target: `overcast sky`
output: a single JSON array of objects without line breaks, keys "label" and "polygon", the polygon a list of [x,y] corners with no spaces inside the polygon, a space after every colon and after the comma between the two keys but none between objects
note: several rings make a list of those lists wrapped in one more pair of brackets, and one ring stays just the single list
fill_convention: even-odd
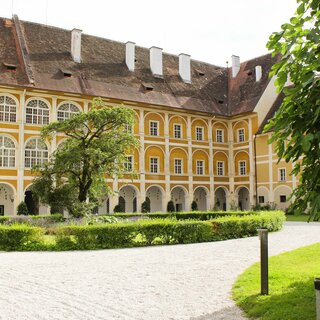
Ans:
[{"label": "overcast sky", "polygon": [[160,0],[154,1],[148,0],[28,0],[1,0],[1,15],[5,17],[11,17],[13,13],[18,15],[20,19],[52,25],[68,29],[79,28],[85,33],[123,42],[134,41],[137,45],[147,47],[155,46],[162,47],[164,51],[172,54],[187,53],[194,59],[218,65],[225,65],[232,54],[239,55],[242,61],[267,53],[265,46],[269,36],[274,31],[278,31],[281,25],[289,20],[296,8],[296,0]]}]

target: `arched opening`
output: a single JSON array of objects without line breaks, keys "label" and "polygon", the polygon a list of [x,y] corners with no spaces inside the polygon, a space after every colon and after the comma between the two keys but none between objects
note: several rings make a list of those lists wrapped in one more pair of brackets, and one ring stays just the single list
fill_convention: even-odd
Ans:
[{"label": "arched opening", "polygon": [[175,207],[175,211],[178,212],[185,211],[186,209],[186,197],[185,190],[181,187],[177,186],[179,187],[174,187],[171,192],[171,199],[173,202]]},{"label": "arched opening", "polygon": [[14,215],[14,192],[13,188],[6,184],[1,183],[0,186],[0,216],[9,215]]},{"label": "arched opening", "polygon": [[216,189],[215,194],[215,206],[218,210],[225,211],[227,210],[226,196],[226,192],[224,188],[220,187]]},{"label": "arched opening", "polygon": [[146,197],[149,198],[150,202],[150,211],[152,212],[156,212],[163,211],[163,205],[162,207],[163,200],[163,196],[161,188],[157,186],[153,186],[149,187],[146,193]]},{"label": "arched opening", "polygon": [[197,204],[198,210],[201,211],[206,211],[208,210],[207,199],[207,193],[206,189],[202,187],[198,187],[194,192],[194,200]]},{"label": "arched opening", "polygon": [[122,212],[137,212],[137,193],[134,187],[129,185],[125,185],[127,186],[122,187],[119,192],[119,203],[122,210]]},{"label": "arched opening", "polygon": [[246,211],[250,209],[250,202],[249,191],[247,188],[243,187],[240,187],[238,191],[238,206],[242,211]]}]

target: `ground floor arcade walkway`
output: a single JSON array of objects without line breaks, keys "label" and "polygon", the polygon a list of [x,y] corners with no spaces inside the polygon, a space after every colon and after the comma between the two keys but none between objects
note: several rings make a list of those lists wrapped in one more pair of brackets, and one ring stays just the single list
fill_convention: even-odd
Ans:
[{"label": "ground floor arcade walkway", "polygon": [[[75,319],[79,320],[98,319],[144,320],[191,319],[197,320],[226,319],[243,319],[230,298],[231,287],[237,276],[259,258],[259,241],[257,237],[250,238],[209,243],[113,250],[68,252],[0,253],[1,270],[0,275],[0,319],[6,320],[49,319]],[[270,254],[276,254],[320,241],[320,223],[292,223],[287,223],[283,231],[270,234],[269,241]]]}]

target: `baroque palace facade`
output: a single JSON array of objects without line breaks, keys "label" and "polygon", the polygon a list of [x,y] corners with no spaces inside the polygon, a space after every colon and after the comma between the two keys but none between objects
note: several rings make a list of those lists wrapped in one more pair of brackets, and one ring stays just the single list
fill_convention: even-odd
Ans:
[{"label": "baroque palace facade", "polygon": [[[273,145],[269,145],[267,141],[271,133],[262,133],[263,127],[276,111],[283,98],[276,93],[273,79],[269,79],[268,72],[277,59],[267,55],[241,63],[239,57],[232,56],[232,67],[226,68],[192,60],[185,53],[178,56],[163,53],[161,48],[153,47],[149,49],[138,47],[133,42],[121,43],[83,34],[77,28],[73,31],[22,21],[16,15],[12,19],[0,18],[0,214],[14,215],[18,204],[23,200],[30,206],[33,200],[31,166],[44,162],[63,140],[63,136],[57,136],[50,142],[40,140],[41,127],[50,122],[63,120],[78,112],[88,110],[93,97],[102,97],[107,106],[123,105],[136,111],[136,123],[134,128],[127,128],[140,139],[140,149],[127,156],[126,166],[128,171],[135,170],[138,174],[133,180],[129,175],[117,180],[106,179],[115,193],[102,199],[99,213],[110,213],[119,202],[126,212],[139,211],[144,200],[148,197],[151,203],[151,211],[165,211],[169,200],[173,200],[177,211],[189,210],[193,199],[197,202],[199,210],[208,210],[214,208],[225,210],[235,207],[245,210],[257,204],[274,203],[278,208],[285,209],[289,204],[289,197],[297,182],[296,177],[289,175],[293,164],[279,163]],[[50,212],[50,208],[37,204],[37,209],[41,214]]]}]

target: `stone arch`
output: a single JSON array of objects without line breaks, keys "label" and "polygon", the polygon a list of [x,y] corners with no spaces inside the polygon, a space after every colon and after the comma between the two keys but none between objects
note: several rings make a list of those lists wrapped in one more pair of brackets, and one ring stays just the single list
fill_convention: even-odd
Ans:
[{"label": "stone arch", "polygon": [[292,202],[292,200],[290,197],[292,193],[292,189],[289,186],[285,185],[278,185],[274,190],[274,201],[278,209],[285,210],[289,207]]},{"label": "stone arch", "polygon": [[36,197],[32,191],[32,184],[30,184],[25,188],[24,197],[24,201],[26,204],[30,215],[39,215],[48,214],[49,212],[49,207],[46,206],[40,203],[39,199]]},{"label": "stone arch", "polygon": [[16,189],[12,185],[6,182],[1,182],[0,185],[0,216],[6,215],[10,215],[11,216],[15,214],[15,209]]},{"label": "stone arch", "polygon": [[240,161],[245,161],[246,163],[246,176],[249,175],[251,169],[250,166],[250,160],[248,152],[244,150],[239,150],[241,151],[236,152],[234,156],[235,176],[240,176],[239,167]]},{"label": "stone arch", "polygon": [[148,197],[150,201],[150,211],[153,212],[160,212],[164,211],[164,206],[163,208],[164,202],[163,204],[164,194],[165,194],[163,189],[161,186],[157,185],[152,185],[148,187],[146,191],[146,197]]},{"label": "stone arch", "polygon": [[129,184],[122,186],[119,190],[119,204],[121,204],[120,202],[123,201],[124,205],[124,212],[137,212],[138,210],[138,203],[139,191],[137,187],[133,185]]},{"label": "stone arch", "polygon": [[192,158],[192,164],[193,174],[196,175],[197,173],[196,167],[197,161],[197,160],[201,160],[204,161],[204,175],[208,175],[209,173],[209,156],[207,152],[203,150],[199,149],[197,149],[193,151]]},{"label": "stone arch", "polygon": [[170,150],[170,158],[169,156],[170,162],[170,173],[175,174],[174,161],[176,159],[181,159],[182,161],[182,174],[187,174],[188,172],[188,155],[187,151],[183,148],[179,147],[175,147]]},{"label": "stone arch", "polygon": [[209,208],[209,190],[204,186],[199,186],[195,188],[193,196],[194,197],[193,199],[197,204],[199,212],[200,211],[207,211]]},{"label": "stone arch", "polygon": [[228,209],[227,203],[227,199],[228,191],[225,187],[220,187],[222,186],[215,188],[215,208],[216,206],[218,210],[225,211]]},{"label": "stone arch", "polygon": [[185,118],[179,115],[172,115],[169,120],[169,132],[170,138],[175,138],[174,133],[174,125],[177,124],[181,125],[182,131],[181,135],[181,139],[187,139],[187,122]]},{"label": "stone arch", "polygon": [[220,161],[224,163],[224,175],[222,176],[228,176],[229,174],[229,156],[223,151],[216,151],[213,156],[213,162],[214,175],[216,176],[218,175],[217,170],[219,160]]},{"label": "stone arch", "polygon": [[251,210],[250,209],[250,193],[249,189],[245,186],[239,186],[236,190],[237,203],[240,210],[245,211]]},{"label": "stone arch", "polygon": [[196,127],[203,127],[203,141],[207,141],[208,139],[208,123],[204,119],[198,118],[196,118],[192,120],[191,125],[191,130],[192,140],[197,140],[196,137]]},{"label": "stone arch", "polygon": [[220,121],[213,121],[212,126],[212,139],[214,143],[217,143],[217,139],[216,138],[217,136],[215,131],[219,129],[223,131],[223,143],[227,143],[229,140],[228,132],[228,128],[226,124],[224,122]]},{"label": "stone arch", "polygon": [[187,209],[187,199],[188,193],[187,189],[183,186],[177,185],[178,186],[174,186],[171,190],[171,199],[173,202],[175,207],[175,211],[179,212],[182,211],[186,211]]},{"label": "stone arch", "polygon": [[158,128],[158,136],[164,136],[164,117],[160,113],[154,112],[149,112],[145,114],[144,119],[144,131],[146,135],[150,135],[150,133],[149,128],[150,130],[149,123],[151,121],[156,121],[159,123]]},{"label": "stone arch", "polygon": [[159,146],[153,145],[149,145],[145,150],[145,164],[146,172],[149,172],[150,174],[150,158],[155,157],[159,158],[158,163],[159,168],[158,173],[159,174],[164,172],[164,156],[165,158],[164,150]]},{"label": "stone arch", "polygon": [[238,139],[238,130],[242,128],[244,129],[245,138],[244,142],[248,141],[249,139],[249,125],[247,121],[243,119],[244,120],[239,120],[234,123],[233,122],[232,128],[233,136],[233,140],[235,143],[239,142]]}]

